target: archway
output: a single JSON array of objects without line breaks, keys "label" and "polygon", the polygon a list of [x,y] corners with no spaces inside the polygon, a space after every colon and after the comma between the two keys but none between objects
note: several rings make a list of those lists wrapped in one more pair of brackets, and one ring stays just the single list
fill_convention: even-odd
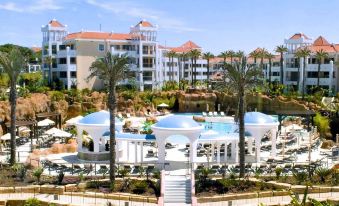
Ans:
[{"label": "archway", "polygon": [[190,139],[187,137],[183,135],[170,135],[165,141],[165,163],[164,167],[165,171],[166,171],[172,174],[181,175],[188,174],[191,168],[190,149]]}]

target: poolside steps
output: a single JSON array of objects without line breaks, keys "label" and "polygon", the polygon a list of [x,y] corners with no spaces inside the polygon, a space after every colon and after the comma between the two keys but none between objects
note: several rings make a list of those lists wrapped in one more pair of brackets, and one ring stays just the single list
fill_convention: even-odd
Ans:
[{"label": "poolside steps", "polygon": [[191,203],[191,180],[184,175],[171,175],[165,177],[165,183],[164,188],[165,186],[164,197],[164,201],[165,205],[172,205],[169,203],[182,203],[185,205],[190,205]]}]

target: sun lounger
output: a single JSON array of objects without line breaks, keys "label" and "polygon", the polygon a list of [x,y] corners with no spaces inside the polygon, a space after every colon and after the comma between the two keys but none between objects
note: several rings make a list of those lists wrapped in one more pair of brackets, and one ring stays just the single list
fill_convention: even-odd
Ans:
[{"label": "sun lounger", "polygon": [[119,114],[117,115],[119,119],[123,119],[123,117],[121,113],[117,113]]},{"label": "sun lounger", "polygon": [[213,116],[213,114],[214,113],[210,112],[209,111],[208,116]]},{"label": "sun lounger", "polygon": [[126,114],[127,118],[130,118],[131,117],[130,113],[128,113]]},{"label": "sun lounger", "polygon": [[218,116],[218,112],[213,112],[213,116]]},{"label": "sun lounger", "polygon": [[224,118],[225,114],[224,112],[220,112],[220,116],[223,116]]},{"label": "sun lounger", "polygon": [[206,117],[207,115],[207,113],[206,112],[202,112],[203,117]]}]

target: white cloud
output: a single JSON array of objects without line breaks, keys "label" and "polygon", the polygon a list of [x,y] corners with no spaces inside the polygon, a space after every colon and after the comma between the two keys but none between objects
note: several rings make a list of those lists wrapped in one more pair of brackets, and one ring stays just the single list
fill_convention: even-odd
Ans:
[{"label": "white cloud", "polygon": [[145,8],[139,4],[135,2],[125,1],[115,2],[109,1],[87,0],[87,3],[97,7],[111,12],[117,15],[124,17],[130,17],[144,19],[158,23],[161,28],[178,32],[197,31],[201,31],[200,29],[188,27],[183,21],[175,17],[169,16],[165,13],[161,11],[157,11],[147,8]]},{"label": "white cloud", "polygon": [[27,6],[24,4],[20,5],[16,3],[12,2],[8,2],[1,4],[0,5],[0,9],[5,10],[17,12],[28,12],[32,13],[42,11],[52,10],[56,10],[61,9],[61,6],[57,5],[55,0],[34,0],[33,2],[29,2],[29,5]]}]

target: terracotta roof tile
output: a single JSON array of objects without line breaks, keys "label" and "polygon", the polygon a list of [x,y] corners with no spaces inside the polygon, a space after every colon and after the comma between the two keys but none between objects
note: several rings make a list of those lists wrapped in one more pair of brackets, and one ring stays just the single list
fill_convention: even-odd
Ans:
[{"label": "terracotta roof tile", "polygon": [[41,47],[32,47],[31,50],[35,52],[38,52],[42,50]]},{"label": "terracotta roof tile", "polygon": [[65,38],[66,40],[73,39],[99,39],[120,40],[130,40],[132,36],[129,34],[118,33],[102,32],[77,32],[79,33],[74,33],[68,34]]},{"label": "terracotta roof tile", "polygon": [[313,45],[316,46],[330,46],[330,44],[324,37],[320,36],[314,41]]},{"label": "terracotta roof tile", "polygon": [[311,39],[304,34],[302,33],[298,33],[294,34],[291,38],[290,36],[290,39],[299,39],[303,37],[304,39],[311,40]]},{"label": "terracotta roof tile", "polygon": [[178,47],[171,48],[172,51],[180,53],[184,52],[188,52],[194,49],[200,49],[202,48],[195,43],[191,41],[188,41],[186,42],[180,46]]},{"label": "terracotta roof tile", "polygon": [[54,19],[50,21],[49,24],[50,25],[53,27],[66,27],[58,21]]},{"label": "terracotta roof tile", "polygon": [[153,26],[150,22],[143,20],[139,22],[136,26],[142,25],[140,26],[144,27],[153,27]]}]

